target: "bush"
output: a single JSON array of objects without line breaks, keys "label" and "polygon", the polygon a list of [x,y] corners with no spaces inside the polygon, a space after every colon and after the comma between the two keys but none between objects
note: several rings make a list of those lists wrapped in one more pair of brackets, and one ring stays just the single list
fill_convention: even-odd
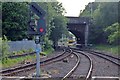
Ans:
[{"label": "bush", "polygon": [[45,41],[44,48],[46,50],[50,48],[52,48],[52,41],[48,40],[47,36],[44,41]]},{"label": "bush", "polygon": [[119,23],[115,23],[110,26],[109,26],[105,29],[105,33],[106,31],[108,34],[108,42],[114,44],[118,44],[118,43],[120,40],[120,32]]},{"label": "bush", "polygon": [[9,54],[10,54],[8,50],[9,50],[9,48],[8,41],[6,36],[3,36],[3,41],[1,38],[1,42],[0,45],[2,46],[1,51],[2,52],[0,60],[1,59],[2,59],[2,63],[6,60],[8,59]]},{"label": "bush", "polygon": [[2,38],[0,38],[0,58],[1,60],[2,52]]},{"label": "bush", "polygon": [[28,51],[29,52],[33,52],[34,51],[31,47]]}]

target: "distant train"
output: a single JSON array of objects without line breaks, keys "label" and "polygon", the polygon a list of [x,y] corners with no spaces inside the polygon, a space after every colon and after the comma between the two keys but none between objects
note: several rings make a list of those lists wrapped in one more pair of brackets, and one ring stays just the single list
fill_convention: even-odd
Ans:
[{"label": "distant train", "polygon": [[[84,48],[85,46],[85,44],[78,44],[76,38],[72,36],[65,39],[61,39],[58,43],[58,46],[63,47],[73,47]],[[79,43],[80,43],[80,42],[79,41]]]},{"label": "distant train", "polygon": [[67,44],[68,42],[68,47],[73,46],[77,45],[76,44],[76,40],[75,37],[69,37],[68,40]]},{"label": "distant train", "polygon": [[67,45],[68,43],[68,47],[73,47],[71,46],[81,48],[85,47],[85,44],[78,44],[75,37],[69,37],[68,40]]}]

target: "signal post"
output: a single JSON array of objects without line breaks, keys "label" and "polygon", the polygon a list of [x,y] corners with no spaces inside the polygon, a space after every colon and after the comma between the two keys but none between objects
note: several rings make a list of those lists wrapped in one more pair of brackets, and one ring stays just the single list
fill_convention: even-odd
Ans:
[{"label": "signal post", "polygon": [[[36,53],[36,77],[40,77],[40,55],[41,51],[40,38],[41,36],[45,35],[46,31],[46,26],[45,13],[46,13],[37,3],[33,2],[32,2],[28,5],[30,5],[30,15],[29,13],[30,17],[30,18],[28,30],[28,34],[31,35],[35,36],[35,37],[36,51],[35,49]],[[34,13],[35,14],[40,18],[36,20],[34,17]]]}]

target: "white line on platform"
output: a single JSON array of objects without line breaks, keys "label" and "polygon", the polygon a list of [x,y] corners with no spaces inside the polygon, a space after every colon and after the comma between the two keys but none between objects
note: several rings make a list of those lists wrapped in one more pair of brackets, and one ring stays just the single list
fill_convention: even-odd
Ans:
[{"label": "white line on platform", "polygon": [[92,76],[92,80],[97,79],[95,78],[100,79],[119,79],[120,80],[120,77],[116,77],[106,76]]},{"label": "white line on platform", "polygon": [[6,78],[10,79],[14,78],[12,79],[16,78],[21,79],[26,77],[22,76],[24,77],[21,77],[17,76],[19,77],[15,76],[10,77],[12,76],[2,76],[2,78]]}]

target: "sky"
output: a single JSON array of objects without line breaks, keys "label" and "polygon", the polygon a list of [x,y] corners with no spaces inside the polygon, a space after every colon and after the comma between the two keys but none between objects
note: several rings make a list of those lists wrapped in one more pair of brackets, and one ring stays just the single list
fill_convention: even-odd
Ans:
[{"label": "sky", "polygon": [[56,0],[63,3],[62,4],[65,9],[67,13],[66,12],[65,16],[71,16],[78,17],[80,13],[80,10],[84,10],[85,9],[85,5],[86,5],[90,2],[94,2],[96,0]]}]

